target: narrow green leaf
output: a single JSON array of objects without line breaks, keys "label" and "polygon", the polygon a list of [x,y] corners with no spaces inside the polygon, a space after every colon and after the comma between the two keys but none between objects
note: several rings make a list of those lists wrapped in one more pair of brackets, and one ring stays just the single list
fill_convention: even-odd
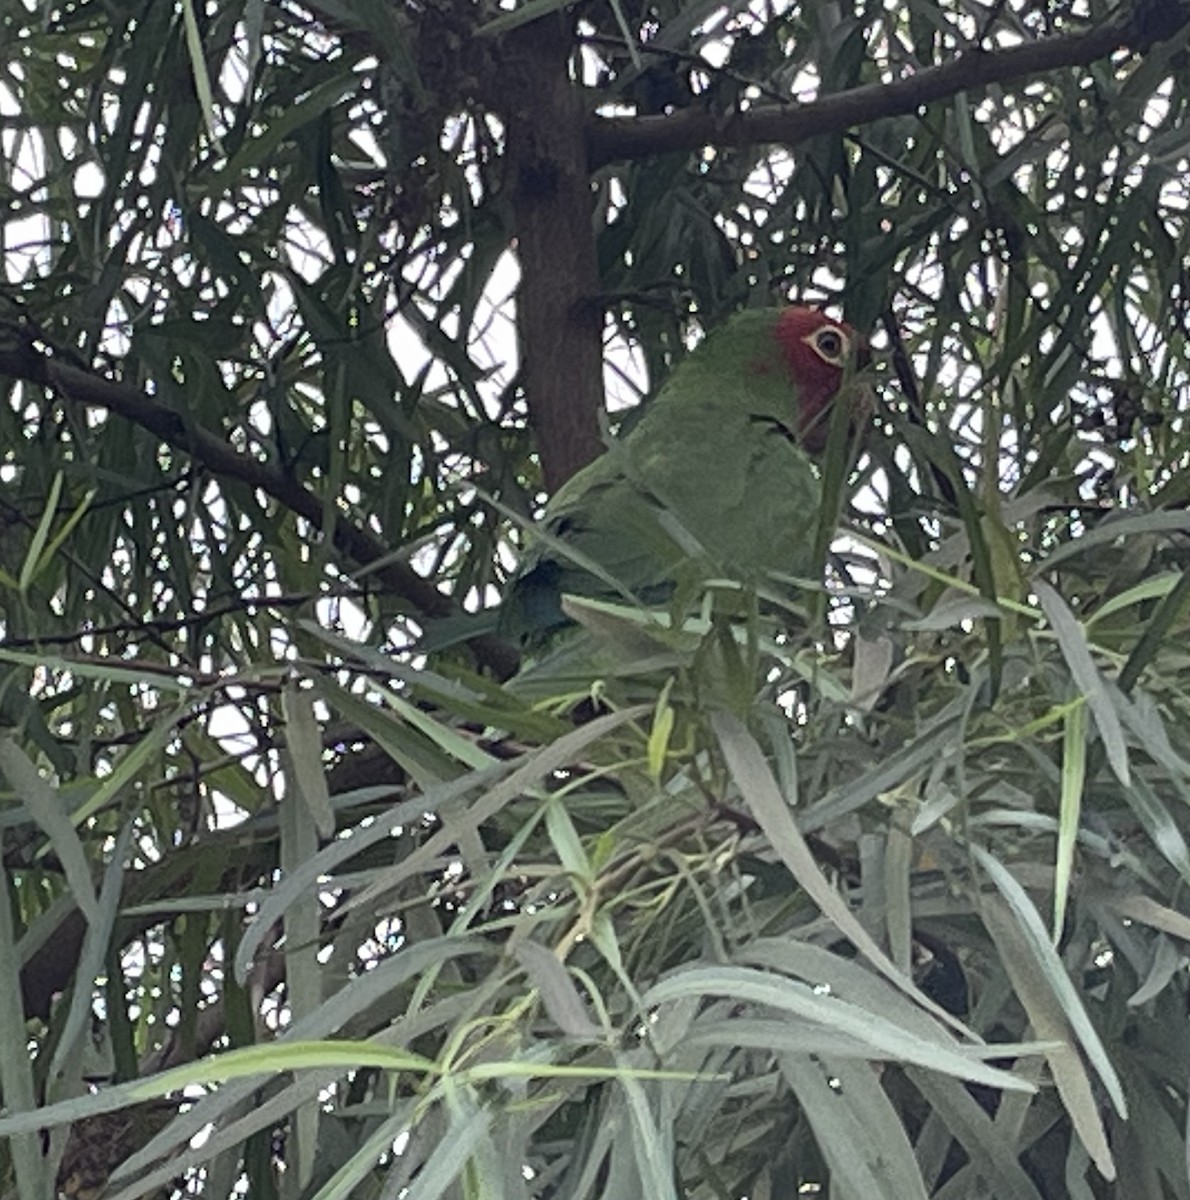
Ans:
[{"label": "narrow green leaf", "polygon": [[9,899],[10,881],[5,871],[1,878],[5,886],[0,901],[0,1040],[0,1086],[7,1111],[29,1123],[22,1129],[15,1129],[5,1135],[10,1139],[7,1149],[15,1176],[17,1195],[35,1200],[49,1200],[51,1192],[48,1164],[41,1145],[41,1125],[36,1108],[37,1090],[34,1080],[34,1058],[27,1053],[25,1012],[21,991],[21,965],[13,922],[13,909]]},{"label": "narrow green leaf", "polygon": [[[322,751],[322,734],[315,716],[311,692],[289,682],[282,691],[282,709],[286,724],[286,748],[292,763],[291,781],[295,795],[286,799],[299,800],[304,805],[320,837],[327,840],[334,835],[335,818],[326,777]],[[315,842],[310,851],[318,849]]]},{"label": "narrow green leaf", "polygon": [[860,777],[833,788],[819,800],[803,809],[799,817],[799,827],[806,832],[814,832],[861,808],[884,793],[888,792],[953,751],[961,743],[961,731],[955,714],[946,711],[924,728],[917,737],[879,761]]},{"label": "narrow green leaf", "polygon": [[176,677],[187,673],[179,667],[174,675],[126,668],[115,662],[111,664],[81,661],[58,656],[32,654],[0,647],[0,660],[20,665],[68,673],[80,679],[89,679],[135,687],[147,686],[163,692],[185,693],[191,690],[194,685]]},{"label": "narrow green leaf", "polygon": [[1190,531],[1190,512],[1166,510],[1146,513],[1132,513],[1110,514],[1095,527],[1059,544],[1040,563],[1041,568],[1047,571],[1068,558],[1083,555],[1103,545],[1144,535]]},{"label": "narrow green leaf", "polygon": [[282,1040],[225,1051],[136,1081],[110,1086],[99,1092],[62,1101],[31,1112],[11,1113],[0,1117],[0,1136],[6,1137],[32,1129],[56,1125],[107,1112],[113,1112],[138,1102],[162,1097],[192,1086],[205,1086],[285,1072],[329,1068],[351,1070],[369,1066],[381,1070],[405,1071],[421,1076],[436,1076],[439,1072],[433,1061],[399,1048],[363,1041],[286,1041]]},{"label": "narrow green leaf", "polygon": [[453,1120],[409,1187],[403,1194],[405,1200],[435,1200],[444,1195],[464,1169],[483,1138],[487,1136],[493,1118],[488,1108],[476,1105],[467,1116],[459,1120]]},{"label": "narrow green leaf", "polygon": [[56,534],[52,537],[42,553],[35,569],[35,576],[44,570],[88,511],[97,491],[93,489],[86,492],[81,500]]},{"label": "narrow green leaf", "polygon": [[631,25],[624,12],[620,0],[609,0],[620,33],[628,50],[633,69],[641,70],[643,65],[638,46],[638,39]]},{"label": "narrow green leaf", "polygon": [[881,1087],[871,1064],[804,1056],[782,1055],[779,1061],[782,1075],[798,1098],[831,1171],[832,1185],[850,1196],[888,1200],[925,1200],[927,1191],[899,1114]]},{"label": "narrow green leaf", "polygon": [[[1127,1104],[1120,1080],[1108,1054],[1063,964],[1049,938],[1037,910],[1022,887],[1002,863],[981,847],[972,844],[971,853],[995,884],[1013,916],[1012,925],[1020,934],[1013,940],[1029,952],[1028,957],[1074,1033],[1101,1080],[1120,1116],[1127,1118]],[[1006,947],[1001,959],[1010,971],[1020,958],[1019,953],[1010,953]],[[1048,1032],[1036,1029],[1041,1037],[1051,1036]]]},{"label": "narrow green leaf", "polygon": [[1066,711],[1064,723],[1062,768],[1055,875],[1054,913],[1053,918],[1053,943],[1058,945],[1064,927],[1074,852],[1079,828],[1086,769],[1086,705],[1079,704]]},{"label": "narrow green leaf", "polygon": [[8,736],[0,736],[0,768],[31,817],[46,834],[61,864],[68,884],[89,925],[99,924],[100,911],[92,874],[92,869],[67,808],[56,790],[45,780],[36,766],[19,746]]},{"label": "narrow green leaf", "polygon": [[1161,644],[1180,616],[1190,596],[1190,567],[1182,572],[1176,584],[1165,596],[1150,619],[1120,672],[1117,685],[1125,694],[1131,691],[1144,669],[1153,659]]},{"label": "narrow green leaf", "polygon": [[906,1074],[962,1145],[982,1176],[1000,1190],[996,1194],[1016,1200],[1044,1200],[1035,1185],[1020,1165],[1017,1150],[1008,1131],[997,1125],[964,1085],[951,1078],[927,1072],[915,1067],[906,1067]]},{"label": "narrow green leaf", "polygon": [[1032,585],[1045,612],[1076,685],[1089,705],[1111,766],[1121,783],[1128,787],[1130,780],[1127,747],[1119,718],[1104,682],[1093,660],[1082,628],[1058,593],[1043,580],[1035,580]]},{"label": "narrow green leaf", "polygon": [[[321,763],[321,741],[309,695],[288,684],[281,699],[287,720],[286,749],[281,758],[291,785],[279,804],[280,864],[283,876],[313,857],[319,849],[316,822],[321,819],[333,834],[334,820]],[[286,993],[293,1020],[317,1011],[323,1000],[324,977],[319,959],[322,911],[318,889],[311,889],[295,897],[285,910],[283,921]],[[300,1105],[291,1115],[289,1131],[294,1143],[289,1163],[304,1190],[313,1178],[321,1109],[315,1101]],[[295,753],[295,744],[306,743],[301,755]],[[312,780],[322,781],[322,797]]]},{"label": "narrow green leaf", "polygon": [[311,1200],[347,1200],[362,1193],[358,1190],[384,1155],[391,1153],[393,1145],[412,1123],[412,1109],[415,1105],[413,1100],[398,1106],[395,1113],[381,1122],[345,1163],[340,1166],[326,1183]]},{"label": "narrow green leaf", "polygon": [[473,737],[468,737],[434,717],[434,715],[419,708],[389,688],[381,686],[378,691],[385,701],[408,725],[419,730],[433,742],[459,762],[473,769],[482,769],[492,764],[494,758],[481,747]]},{"label": "narrow green leaf", "polygon": [[551,843],[563,868],[576,886],[582,889],[589,887],[592,879],[591,864],[583,848],[581,840],[567,810],[564,798],[555,795],[548,798],[545,809],[545,820]]},{"label": "narrow green leaf", "polygon": [[[992,558],[984,533],[982,516],[977,499],[969,488],[964,471],[952,444],[945,438],[931,436],[923,429],[908,427],[903,431],[909,445],[939,469],[950,483],[966,535],[973,577],[979,593],[987,601],[998,605],[1003,603],[997,593]],[[988,618],[985,623],[991,693],[998,693],[1003,659],[1001,618]]]},{"label": "narrow green leaf", "polygon": [[1018,1091],[1034,1091],[1032,1085],[1018,1076],[988,1065],[957,1047],[935,1040],[927,1040],[894,1021],[793,980],[751,968],[735,966],[685,968],[668,975],[644,994],[643,1001],[648,1007],[691,996],[728,996],[737,1002],[765,1006],[792,1017],[820,1024],[831,1030],[846,1035],[869,1047],[870,1058],[912,1063],[972,1082]]},{"label": "narrow green leaf", "polygon": [[416,819],[419,814],[439,811],[478,790],[487,789],[467,810],[452,813],[451,820],[396,866],[381,873],[351,901],[351,907],[375,904],[378,897],[433,863],[438,856],[457,844],[460,826],[475,829],[554,770],[576,760],[584,748],[617,726],[639,718],[648,710],[646,706],[637,706],[614,713],[609,713],[565,735],[522,760],[497,763],[416,795],[367,827],[352,830],[349,835],[337,839],[283,880],[261,904],[255,920],[245,930],[234,960],[237,979],[244,979],[260,942],[299,890],[312,887],[338,864],[378,842],[390,838],[394,826]]},{"label": "narrow green leaf", "polygon": [[460,774],[459,764],[418,730],[413,729],[390,713],[360,696],[355,695],[328,679],[311,677],[312,690],[335,712],[369,735],[384,752],[405,770],[420,787],[430,789]]},{"label": "narrow green leaf", "polygon": [[522,939],[511,945],[511,952],[521,966],[536,989],[548,1014],[562,1032],[569,1037],[588,1039],[601,1037],[602,1031],[592,1020],[570,973],[556,954],[539,943],[528,939]]},{"label": "narrow green leaf", "polygon": [[[997,897],[985,897],[981,905],[981,914],[1035,1034],[1055,1044],[1045,1052],[1051,1074],[1077,1134],[1105,1178],[1115,1179],[1116,1170],[1099,1111],[1096,1096],[1077,1048],[1071,1043],[1068,1007],[1053,984],[1054,966],[1043,958],[1044,951],[1055,957],[1040,918],[1021,892],[1021,897],[1033,915],[1023,919],[1016,904],[1010,906]],[[1059,961],[1057,971],[1065,978]]]},{"label": "narrow green leaf", "polygon": [[1125,916],[1175,936],[1190,944],[1190,917],[1166,906],[1148,896],[1138,893],[1111,899],[1110,903],[1111,907]]},{"label": "narrow green leaf", "polygon": [[884,918],[892,960],[907,974],[912,970],[912,915],[911,870],[914,847],[913,839],[900,821],[893,821],[888,829],[883,852],[883,889],[886,907]]},{"label": "narrow green leaf", "polygon": [[49,538],[61,494],[63,479],[60,471],[55,476],[44,508],[23,561],[18,579],[18,588],[23,595],[28,590],[35,578],[43,560],[43,550]]},{"label": "narrow green leaf", "polygon": [[638,719],[648,708],[642,704],[601,716],[565,735],[514,764],[515,769],[466,809],[443,814],[443,827],[424,841],[398,865],[379,873],[374,882],[351,900],[347,909],[373,904],[392,887],[423,870],[450,847],[458,846],[464,837],[473,832],[518,796],[535,787],[551,772],[575,761],[583,749],[622,724]]},{"label": "narrow green leaf", "polygon": [[111,850],[97,904],[98,920],[88,923],[77,965],[74,987],[65,1021],[61,1024],[60,1039],[50,1064],[47,1095],[70,1094],[82,1082],[80,1066],[84,1059],[84,1048],[91,1038],[94,1013],[94,985],[103,973],[116,921],[120,913],[125,880],[125,868],[135,829],[134,823],[130,820],[125,822]]},{"label": "narrow green leaf", "polygon": [[1127,999],[1128,1006],[1133,1009],[1141,1007],[1156,999],[1182,970],[1185,964],[1184,956],[1171,939],[1159,935],[1155,940],[1154,954],[1148,973],[1139,986]]},{"label": "narrow green leaf", "polygon": [[1155,599],[1164,599],[1185,576],[1168,570],[1155,576],[1145,579],[1122,592],[1108,598],[1087,617],[1084,623],[1086,628],[1090,630],[1103,619],[1134,606]]},{"label": "narrow green leaf", "polygon": [[193,0],[182,0],[182,6],[186,44],[190,59],[192,75],[196,92],[212,144],[222,153],[210,77],[206,62],[201,34],[198,27]]},{"label": "narrow green leaf", "polygon": [[644,1087],[626,1071],[619,1080],[619,1086],[627,1100],[627,1107],[632,1119],[633,1146],[638,1167],[640,1194],[662,1200],[678,1200],[673,1168],[673,1125],[662,1126],[655,1120]]},{"label": "narrow green leaf", "polygon": [[660,780],[664,768],[670,740],[675,725],[676,715],[669,698],[672,687],[672,679],[668,679],[658,695],[647,744],[647,764],[650,775],[656,781]]},{"label": "narrow green leaf", "polygon": [[1190,883],[1190,849],[1181,828],[1159,796],[1154,791],[1141,775],[1133,778],[1132,786],[1123,790],[1123,797],[1143,828],[1159,851],[1179,873],[1184,881]]},{"label": "narrow green leaf", "polygon": [[243,15],[244,37],[247,48],[245,74],[249,82],[253,79],[263,52],[263,33],[266,5],[265,0],[246,0]]}]

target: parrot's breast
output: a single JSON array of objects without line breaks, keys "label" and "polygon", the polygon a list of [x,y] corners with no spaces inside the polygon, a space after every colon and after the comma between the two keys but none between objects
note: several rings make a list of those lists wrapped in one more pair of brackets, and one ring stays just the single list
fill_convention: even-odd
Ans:
[{"label": "parrot's breast", "polygon": [[752,580],[774,571],[800,575],[810,569],[821,489],[813,467],[788,430],[774,418],[741,413],[735,419],[706,421],[701,441],[684,460],[660,451],[632,456],[640,479],[704,551],[717,572]]}]

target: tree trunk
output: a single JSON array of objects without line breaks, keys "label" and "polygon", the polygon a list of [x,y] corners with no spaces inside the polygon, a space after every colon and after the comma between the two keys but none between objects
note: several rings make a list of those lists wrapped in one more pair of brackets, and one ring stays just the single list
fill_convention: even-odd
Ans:
[{"label": "tree trunk", "polygon": [[509,173],[522,278],[518,298],[521,378],[547,489],[551,492],[603,451],[598,418],[603,402],[600,283],[593,219],[593,194],[585,140],[586,105],[569,72],[570,31],[560,14],[532,22],[508,36],[505,78]]}]

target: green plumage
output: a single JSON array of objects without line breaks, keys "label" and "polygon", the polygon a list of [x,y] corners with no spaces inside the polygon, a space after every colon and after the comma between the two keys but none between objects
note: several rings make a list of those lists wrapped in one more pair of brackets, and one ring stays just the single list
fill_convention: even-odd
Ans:
[{"label": "green plumage", "polygon": [[546,509],[539,539],[530,546],[506,604],[500,626],[509,636],[523,636],[566,624],[560,597],[565,594],[623,599],[624,590],[646,604],[660,602],[678,579],[719,575],[755,581],[773,571],[801,575],[809,572],[821,497],[819,481],[806,454],[796,445],[797,394],[774,333],[780,309],[741,312],[705,339],[675,370],[629,433],[560,489]]}]

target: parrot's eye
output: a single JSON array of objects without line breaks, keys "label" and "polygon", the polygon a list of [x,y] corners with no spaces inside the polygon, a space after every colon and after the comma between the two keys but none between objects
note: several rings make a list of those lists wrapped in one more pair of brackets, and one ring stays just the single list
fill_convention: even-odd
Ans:
[{"label": "parrot's eye", "polygon": [[827,327],[818,331],[813,337],[812,345],[816,352],[825,360],[834,365],[841,365],[846,355],[848,344],[848,340],[842,331],[834,327]]}]

